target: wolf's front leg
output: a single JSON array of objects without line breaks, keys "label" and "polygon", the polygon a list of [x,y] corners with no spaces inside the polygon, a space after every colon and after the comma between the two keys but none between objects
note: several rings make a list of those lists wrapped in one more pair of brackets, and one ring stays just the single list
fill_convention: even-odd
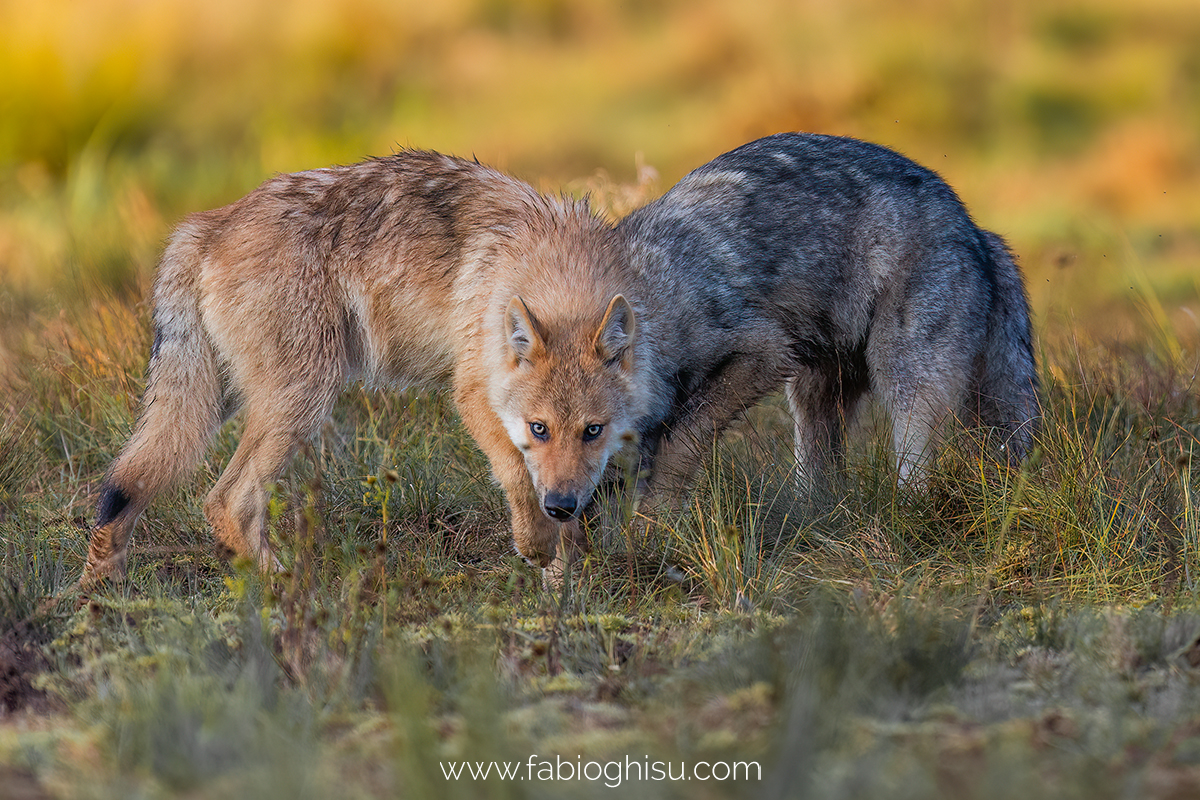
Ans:
[{"label": "wolf's front leg", "polygon": [[460,414],[469,431],[489,460],[493,475],[505,493],[511,514],[514,545],[518,553],[531,564],[543,568],[550,566],[559,552],[560,538],[564,543],[563,555],[574,557],[571,551],[578,546],[581,539],[578,521],[556,522],[543,513],[523,457],[486,401],[486,393],[483,387],[460,385],[456,390],[456,399]]},{"label": "wolf's front leg", "polygon": [[643,456],[643,471],[650,474],[638,511],[645,514],[680,509],[687,492],[704,461],[711,456],[717,439],[730,423],[780,384],[782,380],[779,369],[780,358],[769,353],[758,355],[745,354],[731,359],[706,377],[699,387],[688,395],[674,414],[676,420],[663,431],[652,457]]},{"label": "wolf's front leg", "polygon": [[[491,459],[494,474],[505,491],[511,512],[514,544],[518,553],[534,566],[561,570],[564,564],[572,562],[586,550],[586,541],[578,519],[572,519],[561,523],[548,518],[542,511],[522,460],[518,463],[509,465],[502,471],[495,459]],[[521,473],[508,472],[518,465]]]}]

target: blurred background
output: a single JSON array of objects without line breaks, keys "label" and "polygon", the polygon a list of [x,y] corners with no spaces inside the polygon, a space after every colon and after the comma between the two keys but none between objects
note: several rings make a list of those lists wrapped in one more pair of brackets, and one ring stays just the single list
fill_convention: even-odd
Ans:
[{"label": "blurred background", "polygon": [[1192,0],[1007,0],[1001,3],[953,0],[482,0],[229,0],[0,0],[0,319],[9,333],[99,293],[136,302],[148,287],[162,239],[182,214],[231,202],[270,175],[417,147],[479,158],[549,191],[594,192],[612,216],[661,193],[690,169],[753,138],[787,129],[848,135],[884,143],[939,171],[959,192],[980,224],[1007,237],[1022,260],[1042,338],[1166,336],[1174,347],[1200,337],[1200,4]]}]

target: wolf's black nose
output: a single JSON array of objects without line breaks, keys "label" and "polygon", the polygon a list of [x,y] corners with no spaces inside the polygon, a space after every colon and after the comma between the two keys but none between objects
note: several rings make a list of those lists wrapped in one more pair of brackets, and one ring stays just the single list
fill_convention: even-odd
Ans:
[{"label": "wolf's black nose", "polygon": [[543,503],[543,507],[546,514],[556,520],[563,521],[571,519],[575,514],[578,508],[577,500],[571,495],[551,492],[546,495]]}]

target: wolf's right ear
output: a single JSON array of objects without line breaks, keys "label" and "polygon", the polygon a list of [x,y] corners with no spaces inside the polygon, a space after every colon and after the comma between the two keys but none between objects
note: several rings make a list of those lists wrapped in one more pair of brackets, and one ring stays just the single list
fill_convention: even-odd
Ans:
[{"label": "wolf's right ear", "polygon": [[542,356],[545,350],[544,342],[538,331],[532,315],[520,297],[515,295],[510,302],[505,315],[505,333],[510,357],[514,365],[522,361],[533,361]]}]

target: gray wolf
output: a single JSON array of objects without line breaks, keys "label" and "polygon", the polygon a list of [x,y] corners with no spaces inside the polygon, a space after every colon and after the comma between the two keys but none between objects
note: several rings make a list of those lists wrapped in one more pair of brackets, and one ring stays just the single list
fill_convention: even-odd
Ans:
[{"label": "gray wolf", "polygon": [[277,479],[301,444],[315,437],[346,384],[451,388],[459,411],[508,497],[517,551],[537,565],[549,564],[565,536],[572,552],[580,538],[579,514],[614,451],[635,439],[635,422],[646,414],[647,396],[638,376],[647,369],[634,349],[637,317],[627,295],[637,285],[614,230],[591,213],[585,202],[544,197],[522,182],[473,162],[427,152],[407,151],[353,165],[278,176],[229,206],[189,216],[174,231],[159,264],[154,290],[154,334],[145,393],[134,433],[103,479],[82,584],[124,573],[131,531],[154,497],[193,470],[220,424],[240,409],[245,428],[235,454],[206,499],[205,512],[217,540],[231,553],[250,557],[266,570],[277,565],[266,535],[267,486]]},{"label": "gray wolf", "polygon": [[649,365],[650,409],[637,423],[644,479],[641,485],[656,505],[675,505],[717,436],[737,415],[769,393],[784,388],[793,415],[796,464],[803,485],[810,490],[820,487],[844,452],[844,428],[865,395],[875,395],[891,418],[894,453],[901,482],[920,476],[951,421],[994,429],[1004,458],[1015,464],[1030,451],[1040,411],[1028,305],[1020,272],[1002,238],[976,226],[954,191],[933,172],[882,146],[831,136],[787,132],[748,143],[691,172],[661,198],[623,218],[616,226],[641,281],[634,294],[641,314],[638,343]]}]

